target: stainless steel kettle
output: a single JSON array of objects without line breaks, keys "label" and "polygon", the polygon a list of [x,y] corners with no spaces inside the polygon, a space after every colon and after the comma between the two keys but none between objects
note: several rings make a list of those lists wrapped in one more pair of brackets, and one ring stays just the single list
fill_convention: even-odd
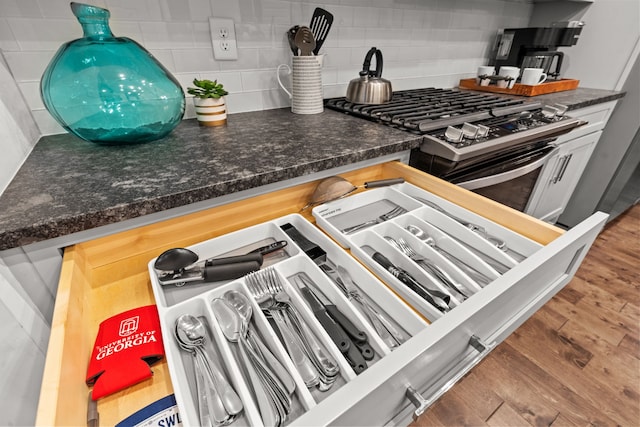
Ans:
[{"label": "stainless steel kettle", "polygon": [[[346,101],[361,104],[383,104],[392,100],[392,88],[391,84],[388,80],[381,78],[383,63],[382,52],[374,46],[367,53],[363,65],[363,69],[359,73],[359,78],[351,80],[348,86],[346,96]],[[370,71],[370,63],[375,53],[376,67],[375,71]]]}]

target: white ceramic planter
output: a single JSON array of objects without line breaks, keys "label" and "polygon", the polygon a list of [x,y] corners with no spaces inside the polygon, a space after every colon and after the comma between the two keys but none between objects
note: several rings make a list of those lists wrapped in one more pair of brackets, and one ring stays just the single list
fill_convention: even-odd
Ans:
[{"label": "white ceramic planter", "polygon": [[199,124],[203,126],[218,126],[226,124],[227,118],[225,100],[224,96],[218,99],[208,98],[202,98],[194,97],[193,99],[196,113]]}]

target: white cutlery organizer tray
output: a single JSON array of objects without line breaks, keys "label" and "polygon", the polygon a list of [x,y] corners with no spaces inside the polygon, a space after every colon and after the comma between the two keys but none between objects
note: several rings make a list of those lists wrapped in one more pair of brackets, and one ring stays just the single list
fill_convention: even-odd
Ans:
[{"label": "white cutlery organizer tray", "polygon": [[[367,362],[369,368],[392,351],[378,336],[363,316],[325,274],[279,226],[289,223],[294,225],[302,234],[327,252],[327,258],[337,265],[345,267],[364,294],[410,338],[428,327],[428,323],[371,273],[325,235],[300,215],[292,214],[266,223],[260,224],[215,238],[189,247],[202,260],[246,253],[256,248],[281,240],[288,241],[283,254],[266,256],[262,268],[274,268],[292,302],[320,341],[340,365],[340,375],[329,391],[324,392],[306,387],[274,330],[249,291],[244,278],[231,281],[206,283],[188,283],[182,286],[162,285],[158,280],[158,272],[154,269],[155,257],[147,264],[159,314],[168,366],[182,420],[185,426],[199,426],[194,369],[192,355],[179,347],[174,336],[176,319],[183,314],[190,314],[204,320],[209,332],[205,345],[211,358],[224,372],[243,402],[245,409],[232,425],[263,425],[246,376],[241,365],[237,345],[226,340],[212,310],[211,301],[230,290],[240,291],[250,298],[253,311],[252,322],[272,351],[292,375],[297,388],[292,397],[292,411],[285,424],[289,424],[301,415],[319,405],[324,399],[356,378],[356,374],[317,320],[291,281],[292,276],[303,273],[322,289],[323,293],[361,330],[365,332],[375,353],[374,359]],[[368,369],[359,375],[367,375]]]},{"label": "white cutlery organizer tray", "polygon": [[[471,294],[476,294],[482,288],[456,265],[435,250],[431,246],[408,231],[407,226],[412,225],[417,226],[434,238],[438,245],[486,276],[495,279],[501,276],[499,272],[469,249],[466,245],[487,255],[509,268],[514,267],[540,249],[541,245],[483,217],[408,183],[404,183],[382,188],[374,189],[318,206],[311,210],[317,225],[368,267],[407,302],[432,322],[444,315],[410,289],[372,258],[373,252],[379,252],[395,265],[405,270],[421,283],[447,293],[446,288],[432,275],[428,273],[401,251],[388,242],[384,237],[402,238],[422,257],[427,259],[444,269]],[[455,220],[452,216],[483,228],[487,234],[505,243],[505,250],[500,249],[477,232]],[[381,216],[399,206],[404,209],[403,213],[388,219],[381,219]],[[379,221],[352,233],[343,231],[361,223]],[[454,308],[462,302],[452,295],[450,304]],[[420,201],[436,203],[446,214]]]}]

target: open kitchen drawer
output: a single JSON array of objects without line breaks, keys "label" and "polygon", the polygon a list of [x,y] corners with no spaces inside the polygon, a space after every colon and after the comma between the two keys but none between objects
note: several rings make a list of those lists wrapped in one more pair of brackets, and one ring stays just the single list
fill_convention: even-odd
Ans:
[{"label": "open kitchen drawer", "polygon": [[[414,394],[412,399],[425,408],[565,285],[572,277],[606,219],[606,214],[597,213],[567,232],[397,162],[391,162],[341,174],[355,184],[378,179],[403,177],[407,182],[449,201],[540,245],[539,249],[457,307],[423,328],[410,339],[297,418],[289,425],[376,425],[408,423],[415,408],[406,394],[409,387],[424,396],[424,401]],[[65,250],[38,410],[36,425],[83,425],[86,421],[88,389],[84,382],[89,358],[99,323],[110,316],[135,307],[155,303],[147,263],[165,250],[174,247],[185,247],[254,225],[299,212],[309,199],[318,182],[311,182],[75,245]],[[101,425],[113,425],[145,406],[173,392],[166,360],[153,366],[154,378],[100,400],[98,406]],[[304,211],[303,216],[314,223],[310,211]]]}]

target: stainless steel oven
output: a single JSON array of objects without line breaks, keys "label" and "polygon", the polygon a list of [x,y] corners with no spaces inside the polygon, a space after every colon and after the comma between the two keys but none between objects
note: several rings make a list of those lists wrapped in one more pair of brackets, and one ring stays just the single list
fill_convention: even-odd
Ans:
[{"label": "stainless steel oven", "polygon": [[534,199],[535,191],[544,185],[540,181],[545,167],[557,154],[558,150],[553,143],[556,138],[583,124],[580,120],[565,116],[566,106],[544,106],[536,102],[526,101],[521,97],[507,97],[469,91],[429,88],[394,92],[392,101],[382,105],[369,105],[348,103],[343,97],[326,100],[327,107],[421,135],[423,139],[421,146],[411,152],[410,165],[526,213],[530,199]]},{"label": "stainless steel oven", "polygon": [[[527,212],[529,203],[538,185],[544,185],[539,182],[545,168],[558,154],[559,149],[552,144],[552,140],[546,140],[533,144],[529,144],[507,152],[503,152],[498,155],[488,156],[468,167],[457,169],[451,172],[440,176],[444,179],[470,190],[518,210]],[[411,157],[411,165],[422,170],[430,170],[429,161],[424,161],[425,154],[417,150]]]}]

